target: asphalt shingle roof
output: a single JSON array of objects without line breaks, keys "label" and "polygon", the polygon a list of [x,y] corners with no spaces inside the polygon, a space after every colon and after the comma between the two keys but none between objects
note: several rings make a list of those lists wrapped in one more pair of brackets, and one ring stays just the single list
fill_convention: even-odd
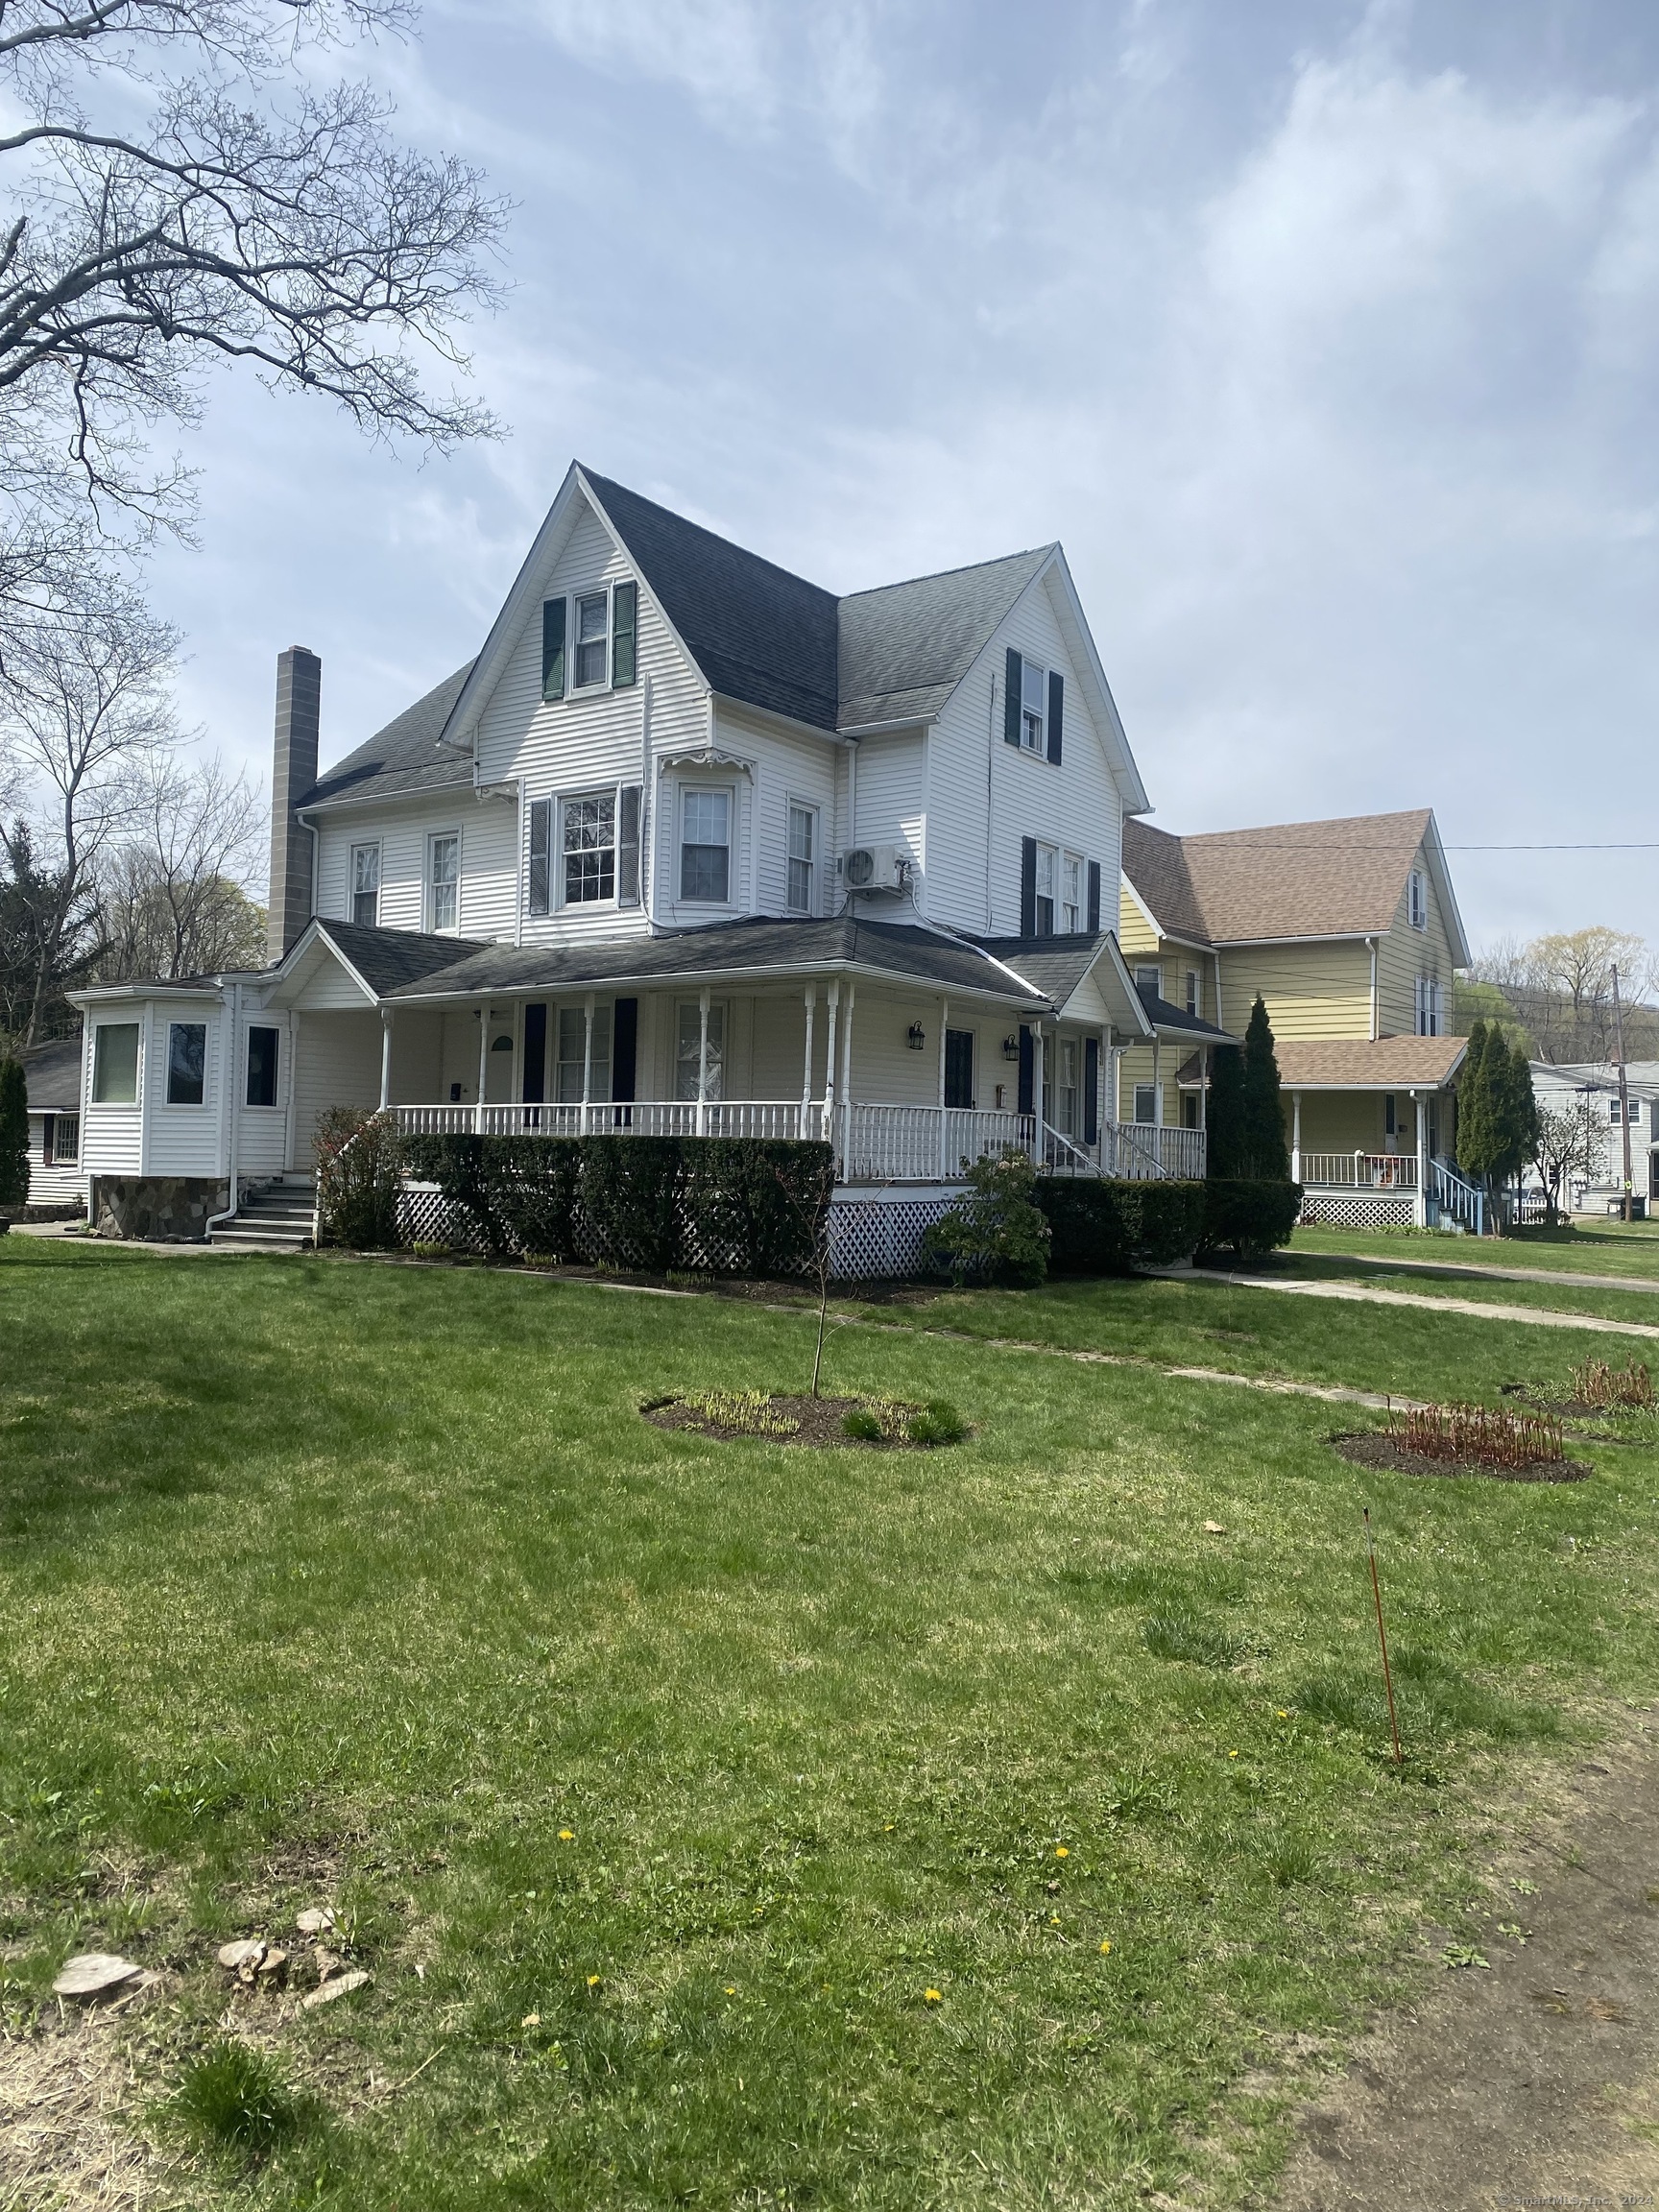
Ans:
[{"label": "asphalt shingle roof", "polygon": [[1275,1052],[1282,1087],[1402,1088],[1443,1085],[1467,1047],[1466,1038],[1397,1036],[1374,1040],[1275,1041]]},{"label": "asphalt shingle roof", "polygon": [[838,728],[936,713],[971,667],[1004,615],[1055,550],[1051,545],[854,594],[839,601]]},{"label": "asphalt shingle roof", "polygon": [[80,1037],[55,1041],[26,1050],[18,1055],[24,1070],[27,1110],[31,1113],[77,1112],[80,1106],[82,1045]]},{"label": "asphalt shingle roof", "polygon": [[1166,933],[1205,944],[1381,933],[1393,924],[1405,890],[1407,875],[1431,825],[1430,808],[1396,813],[1290,824],[1177,838],[1128,818],[1123,829],[1123,871]]},{"label": "asphalt shingle roof", "polygon": [[495,949],[487,941],[371,926],[330,919],[319,919],[317,926],[379,998],[416,984],[476,955]]},{"label": "asphalt shingle roof", "polygon": [[[680,977],[765,972],[871,970],[897,980],[989,995],[1019,1004],[1033,998],[977,948],[919,927],[841,918],[823,921],[741,920],[670,936],[565,947],[459,946],[455,939],[416,938],[417,946],[448,948],[451,959],[405,981],[376,986],[383,996],[400,999],[576,989],[589,984],[660,983]],[[367,981],[379,955],[373,947],[349,948],[347,926],[329,923],[325,926]],[[403,932],[355,930],[353,938],[401,936]]]},{"label": "asphalt shingle roof", "polygon": [[471,783],[471,762],[454,751],[439,751],[437,742],[473,663],[469,661],[325,773],[297,803],[301,807],[343,800]]}]

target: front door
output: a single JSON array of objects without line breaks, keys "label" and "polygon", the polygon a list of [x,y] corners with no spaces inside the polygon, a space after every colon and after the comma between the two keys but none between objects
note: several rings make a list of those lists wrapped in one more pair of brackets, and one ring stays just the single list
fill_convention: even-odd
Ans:
[{"label": "front door", "polygon": [[974,1032],[947,1029],[945,1044],[945,1104],[947,1108],[968,1110],[974,1108]]}]

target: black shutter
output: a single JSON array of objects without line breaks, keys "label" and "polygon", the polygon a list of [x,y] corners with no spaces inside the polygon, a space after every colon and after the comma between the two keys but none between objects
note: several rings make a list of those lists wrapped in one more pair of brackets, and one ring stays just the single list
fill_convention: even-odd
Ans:
[{"label": "black shutter", "polygon": [[612,663],[613,687],[628,687],[636,682],[637,662],[637,585],[631,581],[615,585],[613,593],[613,637]]},{"label": "black shutter", "polygon": [[1019,1034],[1018,1111],[1024,1116],[1034,1113],[1034,1076],[1035,1057],[1033,1038],[1030,1029],[1022,1023]]},{"label": "black shutter", "polygon": [[636,1076],[638,1001],[635,997],[614,1000],[613,1019],[612,1097],[616,1102],[633,1102],[636,1097]]},{"label": "black shutter", "polygon": [[1047,713],[1047,759],[1052,764],[1061,765],[1064,711],[1064,679],[1059,671],[1050,671],[1048,678]]},{"label": "black shutter", "polygon": [[49,1166],[54,1164],[55,1115],[45,1115],[42,1118],[42,1132],[41,1154],[43,1165]]},{"label": "black shutter", "polygon": [[563,596],[543,601],[542,625],[542,697],[545,702],[564,698],[565,686],[566,601]]},{"label": "black shutter", "polygon": [[1097,933],[1101,926],[1101,867],[1097,861],[1090,861],[1088,865],[1087,904],[1087,928],[1092,933]]},{"label": "black shutter", "polygon": [[640,820],[642,786],[626,783],[620,790],[617,869],[617,903],[619,907],[634,907],[640,903]]},{"label": "black shutter", "polygon": [[1093,1146],[1099,1141],[1099,1091],[1100,1045],[1097,1037],[1085,1038],[1084,1066],[1084,1141],[1086,1145]]},{"label": "black shutter", "polygon": [[1006,649],[1005,664],[1004,738],[1008,744],[1018,747],[1021,742],[1022,685],[1022,657],[1016,649],[1010,647]]},{"label": "black shutter", "polygon": [[1036,881],[1037,853],[1036,840],[1030,836],[1022,839],[1021,892],[1021,914],[1020,934],[1023,937],[1034,937],[1036,933]]},{"label": "black shutter", "polygon": [[546,916],[550,910],[551,825],[553,806],[551,800],[533,801],[530,809],[529,853],[529,911],[532,916]]},{"label": "black shutter", "polygon": [[540,1104],[545,1099],[545,1054],[548,1008],[543,1002],[525,1005],[523,1019],[521,1080],[522,1102]]}]

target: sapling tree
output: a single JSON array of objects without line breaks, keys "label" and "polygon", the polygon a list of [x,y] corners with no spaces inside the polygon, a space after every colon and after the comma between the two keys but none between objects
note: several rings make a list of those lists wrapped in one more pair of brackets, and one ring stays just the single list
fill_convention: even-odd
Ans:
[{"label": "sapling tree", "polygon": [[1589,1100],[1580,1098],[1563,1109],[1538,1108],[1530,1156],[1544,1190],[1548,1219],[1552,1225],[1558,1220],[1562,1191],[1575,1176],[1588,1180],[1598,1172],[1602,1159],[1599,1130]]}]

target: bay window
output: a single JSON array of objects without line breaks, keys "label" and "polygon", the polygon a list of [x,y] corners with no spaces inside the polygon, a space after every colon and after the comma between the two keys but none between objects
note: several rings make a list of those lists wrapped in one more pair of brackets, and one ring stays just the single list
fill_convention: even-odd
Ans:
[{"label": "bay window", "polygon": [[171,1022],[169,1028],[166,1090],[166,1102],[170,1105],[201,1106],[204,1099],[206,1046],[206,1024],[199,1022]]},{"label": "bay window", "polygon": [[683,792],[679,900],[685,902],[725,905],[730,903],[732,795],[729,790],[693,787]]}]

